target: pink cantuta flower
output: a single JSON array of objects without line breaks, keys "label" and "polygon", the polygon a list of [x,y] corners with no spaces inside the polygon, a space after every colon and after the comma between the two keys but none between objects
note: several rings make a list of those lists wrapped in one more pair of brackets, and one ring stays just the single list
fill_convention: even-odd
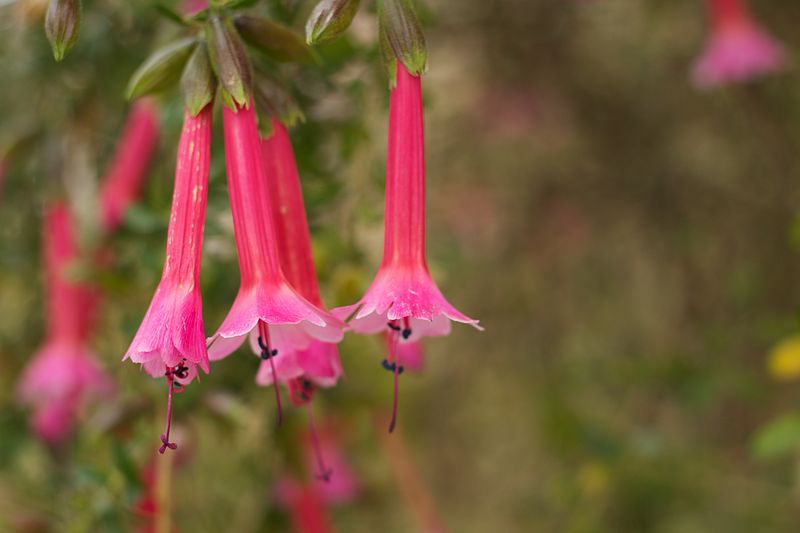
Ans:
[{"label": "pink cantuta flower", "polygon": [[44,440],[55,444],[67,437],[71,431],[84,400],[90,396],[107,396],[113,389],[110,381],[97,363],[88,345],[93,313],[97,298],[95,290],[82,282],[71,279],[68,269],[79,257],[72,218],[66,205],[62,203],[54,203],[46,211],[44,226],[45,285],[47,302],[47,340],[21,376],[18,391],[21,401],[34,406],[33,431]]},{"label": "pink cantuta flower", "polygon": [[[268,188],[280,259],[281,268],[289,284],[302,296],[319,308],[324,308],[313,261],[311,242],[300,181],[288,132],[280,121],[272,119],[272,136],[261,141],[263,160],[266,170]],[[262,361],[256,380],[261,385],[268,386],[274,382],[272,370],[273,365],[281,383],[286,383],[290,380],[303,377],[322,387],[332,387],[343,373],[336,344],[312,340],[306,349],[286,350],[274,362]]]},{"label": "pink cantuta flower", "polygon": [[177,446],[169,440],[171,421],[173,390],[182,391],[183,384],[190,382],[197,374],[197,366],[209,373],[209,360],[206,347],[199,280],[206,206],[210,157],[212,106],[208,105],[194,117],[186,109],[178,151],[173,198],[169,225],[163,274],[149,308],[124,358],[140,364],[153,377],[165,376],[168,384],[168,412],[165,432],[161,437],[161,454],[168,448],[175,450]]},{"label": "pink cantuta flower", "polygon": [[786,62],[785,53],[781,45],[753,19],[745,0],[707,0],[711,21],[711,32],[706,42],[704,50],[694,63],[692,71],[692,81],[696,87],[707,88],[724,85],[730,83],[745,82],[784,69]]},{"label": "pink cantuta flower", "polygon": [[[384,254],[378,273],[363,298],[357,304],[333,310],[334,314],[342,318],[350,317],[349,325],[355,332],[369,334],[385,331],[391,336],[389,355],[382,365],[394,373],[395,403],[393,411],[396,416],[398,384],[398,376],[404,369],[396,363],[398,342],[415,342],[425,336],[438,336],[450,334],[451,320],[468,324],[481,329],[477,321],[461,313],[447,301],[429,274],[425,254],[425,176],[423,106],[420,77],[412,75],[399,60],[396,71],[396,86],[391,90],[385,202],[385,221]],[[389,428],[392,432],[396,421],[394,416]]]},{"label": "pink cantuta flower", "polygon": [[151,100],[143,99],[134,103],[127,118],[126,123],[100,190],[100,201],[101,219],[104,229],[108,232],[113,231],[120,223],[127,209],[138,197],[158,140],[158,120],[156,103]]},{"label": "pink cantuta flower", "polygon": [[[224,358],[238,348],[249,334],[251,349],[273,365],[279,353],[307,349],[314,339],[330,343],[339,342],[343,335],[343,323],[301,296],[289,283],[283,274],[265,172],[253,106],[233,108],[225,106],[223,112],[226,161],[231,208],[241,276],[240,290],[227,316],[213,337],[209,338],[209,355],[212,360]],[[276,386],[276,397],[281,423],[280,396]],[[276,367],[272,366],[272,374],[276,376]]]}]

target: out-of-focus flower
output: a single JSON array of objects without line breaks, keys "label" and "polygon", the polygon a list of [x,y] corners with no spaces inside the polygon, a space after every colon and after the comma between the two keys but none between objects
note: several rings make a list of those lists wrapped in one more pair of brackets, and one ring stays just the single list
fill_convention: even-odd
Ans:
[{"label": "out-of-focus flower", "polygon": [[[425,177],[423,107],[420,77],[412,75],[400,61],[396,64],[396,86],[391,90],[385,208],[384,256],[377,275],[363,298],[356,304],[334,310],[334,314],[342,318],[350,318],[349,326],[358,333],[371,334],[386,331],[390,338],[389,357],[383,362],[384,368],[393,372],[395,380],[395,415],[397,406],[398,376],[403,370],[396,362],[396,343],[417,341],[424,336],[440,336],[449,334],[452,320],[469,324],[479,329],[478,321],[470,318],[460,312],[447,301],[430,276],[425,258]],[[396,420],[394,416],[389,429],[393,430]]]},{"label": "out-of-focus flower", "polygon": [[783,381],[788,381],[800,378],[800,336],[796,335],[788,338],[780,342],[770,353],[768,359],[768,369],[773,378]]},{"label": "out-of-focus flower", "polygon": [[119,224],[129,206],[136,201],[139,194],[158,141],[158,118],[156,103],[148,99],[141,99],[134,103],[127,118],[125,126],[99,192],[100,200],[101,222],[106,232],[113,231]]},{"label": "out-of-focus flower", "polygon": [[707,0],[711,23],[711,31],[708,37],[703,51],[694,63],[692,70],[692,81],[696,87],[707,88],[751,80],[766,74],[782,70],[786,64],[785,52],[780,44],[753,19],[745,0]]},{"label": "out-of-focus flower", "polygon": [[162,277],[145,317],[124,358],[140,364],[153,377],[165,376],[168,384],[168,412],[165,432],[162,436],[162,454],[167,447],[175,450],[176,444],[169,442],[173,389],[181,391],[183,384],[190,382],[197,374],[196,365],[208,373],[209,365],[203,322],[199,277],[206,206],[210,156],[212,106],[208,105],[195,116],[186,110],[178,151],[175,182],[167,242],[165,263]]},{"label": "out-of-focus flower", "polygon": [[18,386],[19,398],[25,403],[33,406],[32,428],[43,440],[56,444],[62,441],[69,435],[84,401],[87,397],[108,395],[113,389],[110,381],[98,365],[88,345],[96,297],[94,289],[85,283],[72,279],[68,270],[79,257],[72,218],[66,205],[62,203],[53,203],[46,211],[44,226],[45,285],[47,304],[47,340],[24,371]]},{"label": "out-of-focus flower", "polygon": [[[424,354],[421,341],[406,342],[398,343],[396,347],[398,364],[407,370],[413,373],[421,373],[424,367]],[[386,334],[387,347],[391,348],[392,339],[391,335]]]},{"label": "out-of-focus flower", "polygon": [[[230,199],[241,278],[240,290],[227,316],[215,334],[209,340],[209,355],[212,360],[222,359],[237,349],[249,334],[251,350],[272,364],[286,352],[308,349],[314,339],[329,343],[339,342],[343,335],[343,323],[299,294],[287,281],[282,270],[279,249],[276,240],[276,231],[254,111],[251,105],[233,110],[225,105],[223,112],[226,161]],[[280,401],[278,395],[279,413],[280,418]]]},{"label": "out-of-focus flower", "polygon": [[278,484],[277,491],[278,503],[289,512],[291,523],[291,531],[295,533],[328,533],[333,531],[329,515],[321,489],[318,483],[302,483],[292,478],[285,478]]},{"label": "out-of-focus flower", "polygon": [[[274,221],[281,268],[289,284],[303,297],[320,308],[324,308],[313,261],[311,241],[299,177],[288,132],[280,121],[272,119],[272,136],[261,141],[272,213]],[[303,376],[318,386],[329,387],[335,384],[343,372],[336,344],[313,340],[306,349],[286,350],[274,361],[262,361],[257,377],[257,383],[267,386],[274,382],[272,370],[273,365],[280,381],[285,382]]]}]

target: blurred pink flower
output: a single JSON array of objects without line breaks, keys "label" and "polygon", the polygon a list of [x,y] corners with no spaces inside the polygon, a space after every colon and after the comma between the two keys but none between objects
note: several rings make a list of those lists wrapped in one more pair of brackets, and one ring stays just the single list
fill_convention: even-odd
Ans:
[{"label": "blurred pink flower", "polygon": [[316,468],[320,468],[318,462],[320,457],[324,455],[326,467],[328,471],[327,482],[319,484],[319,490],[325,501],[330,504],[339,505],[351,502],[356,498],[360,489],[360,483],[356,474],[347,460],[341,448],[340,443],[333,428],[329,426],[318,434],[314,431],[310,431],[306,436],[305,457],[309,470],[313,470],[317,461]]},{"label": "blurred pink flower", "polygon": [[178,149],[173,198],[167,239],[165,264],[161,280],[143,320],[124,358],[140,364],[153,377],[165,376],[168,383],[168,409],[167,426],[161,442],[165,446],[175,450],[175,444],[169,442],[173,389],[182,390],[182,385],[191,381],[197,375],[196,364],[209,373],[209,362],[205,340],[199,279],[207,195],[210,155],[212,106],[208,105],[194,118],[187,109],[184,115],[184,123]]},{"label": "blurred pink flower", "polygon": [[[424,336],[438,336],[450,334],[451,320],[469,324],[479,329],[478,321],[470,318],[460,312],[447,301],[429,274],[425,256],[425,174],[423,108],[420,77],[412,75],[398,60],[397,67],[396,86],[391,90],[385,204],[385,221],[384,254],[378,273],[363,298],[357,304],[333,310],[336,316],[350,319],[349,325],[355,332],[369,334],[386,331],[390,337],[389,358],[383,361],[384,368],[393,372],[395,380],[395,415],[397,405],[398,375],[404,369],[395,362],[397,343],[417,341]],[[389,431],[394,429],[395,420],[393,416]]]},{"label": "blurred pink flower", "polygon": [[[311,242],[300,181],[289,136],[281,121],[272,119],[272,136],[261,141],[263,160],[265,165],[272,213],[274,221],[281,268],[289,284],[302,296],[319,308],[324,308],[313,261]],[[262,361],[257,377],[257,384],[268,386],[274,382],[272,370],[273,364],[280,381],[286,383],[292,379],[304,377],[319,386],[332,387],[343,373],[336,344],[312,340],[306,349],[286,349],[274,361]]]},{"label": "blurred pink flower", "polygon": [[129,206],[135,201],[139,194],[150,163],[156,148],[158,137],[158,124],[157,107],[153,100],[143,99],[134,103],[127,118],[123,132],[118,143],[110,165],[106,172],[100,191],[100,207],[103,227],[108,232],[114,230],[119,224]]},{"label": "blurred pink flower", "polygon": [[753,19],[745,0],[707,0],[711,21],[711,32],[706,42],[704,50],[694,63],[692,71],[692,80],[695,86],[702,88],[710,88],[731,83],[744,82],[784,69],[786,64],[785,52],[781,45]]},{"label": "blurred pink flower", "polygon": [[[419,339],[418,341],[404,342],[398,343],[396,347],[397,351],[397,359],[399,364],[405,369],[413,373],[421,373],[424,367],[424,354],[421,342]],[[391,348],[392,336],[388,334],[385,337],[388,344]]]},{"label": "blurred pink flower", "polygon": [[[227,316],[215,334],[209,340],[209,355],[212,360],[222,359],[237,349],[249,334],[251,349],[272,365],[284,352],[308,349],[314,339],[330,343],[341,341],[343,334],[343,323],[300,295],[287,281],[282,269],[267,181],[253,107],[251,105],[234,110],[224,106],[223,114],[226,160],[231,208],[241,276],[240,290]],[[278,405],[280,418],[280,400],[278,395]]]},{"label": "blurred pink flower", "polygon": [[46,211],[44,225],[44,242],[45,286],[47,305],[47,340],[23,372],[18,387],[18,394],[21,402],[34,406],[32,426],[37,435],[50,443],[58,443],[69,435],[82,405],[87,397],[109,395],[113,389],[111,382],[98,365],[88,345],[92,319],[97,296],[94,289],[85,283],[71,279],[68,268],[80,257],[75,237],[73,220],[66,205],[62,203],[53,203]]}]

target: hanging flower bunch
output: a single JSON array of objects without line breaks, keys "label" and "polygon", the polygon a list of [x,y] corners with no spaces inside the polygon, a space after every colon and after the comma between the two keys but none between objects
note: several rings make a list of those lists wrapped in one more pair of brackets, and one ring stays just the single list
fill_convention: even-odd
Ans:
[{"label": "hanging flower bunch", "polygon": [[[222,360],[245,344],[262,362],[255,379],[259,385],[274,386],[280,424],[281,404],[279,384],[287,388],[292,404],[309,406],[310,435],[315,433],[310,402],[317,387],[333,387],[343,372],[336,346],[348,328],[360,333],[383,333],[388,340],[383,366],[394,374],[396,415],[398,379],[406,364],[418,368],[421,357],[417,343],[421,337],[447,335],[452,320],[479,326],[448,303],[431,278],[425,262],[425,174],[421,77],[426,57],[424,39],[416,16],[408,0],[383,0],[378,3],[380,39],[392,73],[386,196],[384,259],[374,283],[358,304],[328,312],[320,295],[299,176],[287,127],[300,113],[276,81],[254,69],[245,44],[278,60],[303,60],[314,55],[302,38],[271,20],[237,13],[235,3],[214,3],[207,9],[191,8],[192,15],[180,18],[190,35],[155,52],[132,77],[128,95],[133,98],[160,91],[179,77],[185,105],[184,124],[178,149],[174,191],[163,274],[147,313],[124,358],[139,364],[152,376],[165,379],[168,389],[168,414],[160,452],[177,447],[170,437],[173,396],[202,372],[210,372],[210,361]],[[210,160],[213,105],[218,94],[221,101],[227,183],[240,275],[240,289],[221,325],[206,339],[199,281]],[[358,1],[322,0],[314,9],[306,27],[309,44],[334,38],[348,27],[358,8]],[[319,476],[327,478],[324,460],[318,447]]]}]

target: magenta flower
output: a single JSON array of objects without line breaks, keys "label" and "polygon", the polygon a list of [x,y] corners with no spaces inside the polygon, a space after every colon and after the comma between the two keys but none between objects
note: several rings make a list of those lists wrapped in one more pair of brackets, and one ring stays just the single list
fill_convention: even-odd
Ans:
[{"label": "magenta flower", "polygon": [[[395,415],[397,406],[398,376],[404,369],[396,363],[397,342],[414,342],[425,336],[440,336],[449,334],[452,321],[462,322],[481,329],[477,321],[461,313],[447,301],[429,274],[425,254],[425,176],[423,108],[420,77],[412,75],[399,60],[397,64],[396,86],[391,90],[385,202],[385,221],[384,254],[378,273],[363,298],[357,304],[333,310],[334,314],[342,318],[350,317],[349,325],[356,332],[370,334],[386,331],[391,339],[388,359],[383,362],[385,368],[393,372],[395,384]],[[397,417],[393,416],[389,431],[394,428]]]},{"label": "magenta flower", "polygon": [[744,0],[708,0],[708,7],[711,19],[711,32],[706,42],[704,50],[694,63],[692,70],[692,81],[696,87],[707,88],[733,83],[750,81],[763,75],[779,71],[785,67],[786,61],[785,52],[780,44],[754,20]]},{"label": "magenta flower", "polygon": [[[251,349],[274,366],[284,352],[308,349],[314,339],[330,343],[341,341],[344,324],[303,297],[289,284],[282,271],[275,226],[254,112],[252,105],[234,110],[224,106],[223,114],[226,160],[230,199],[241,279],[240,290],[227,316],[215,334],[209,340],[209,355],[212,360],[224,358],[238,348],[249,334]],[[279,393],[276,386],[276,397],[281,418]],[[276,375],[276,366],[272,367],[272,376]]]},{"label": "magenta flower", "polygon": [[[396,346],[398,363],[405,369],[413,373],[421,373],[424,367],[424,354],[421,341],[413,341],[409,342],[399,342]],[[387,344],[390,348],[393,340],[391,335],[386,335]]]},{"label": "magenta flower", "polygon": [[168,384],[168,412],[165,432],[162,436],[161,454],[168,448],[176,449],[177,445],[169,441],[173,390],[179,391],[197,375],[196,365],[209,373],[209,362],[205,340],[199,279],[206,206],[210,156],[212,106],[208,105],[194,117],[186,109],[178,151],[173,198],[167,240],[165,264],[162,277],[148,310],[124,358],[140,364],[153,377],[165,376]]},{"label": "magenta flower", "polygon": [[152,100],[143,99],[133,104],[100,191],[101,220],[104,228],[108,233],[118,226],[129,206],[137,199],[157,144],[158,136],[158,120],[156,104]]},{"label": "magenta flower", "polygon": [[74,231],[73,219],[64,203],[55,203],[47,209],[44,224],[44,245],[45,283],[47,306],[47,340],[24,371],[19,383],[18,392],[20,400],[34,407],[32,426],[35,433],[45,440],[54,444],[62,441],[71,431],[82,405],[88,397],[109,395],[113,389],[111,382],[98,365],[88,345],[91,326],[97,296],[93,288],[81,282],[70,279],[68,269],[79,257]]},{"label": "magenta flower", "polygon": [[[266,171],[269,196],[274,221],[281,268],[289,284],[308,301],[320,308],[324,308],[313,261],[311,242],[299,177],[288,132],[280,121],[272,119],[273,134],[260,142]],[[273,361],[262,361],[256,380],[261,385],[267,386],[275,382],[272,371],[273,365],[281,383],[287,383],[293,379],[303,377],[322,387],[332,387],[343,373],[336,344],[312,340],[306,349],[288,349]]]}]

